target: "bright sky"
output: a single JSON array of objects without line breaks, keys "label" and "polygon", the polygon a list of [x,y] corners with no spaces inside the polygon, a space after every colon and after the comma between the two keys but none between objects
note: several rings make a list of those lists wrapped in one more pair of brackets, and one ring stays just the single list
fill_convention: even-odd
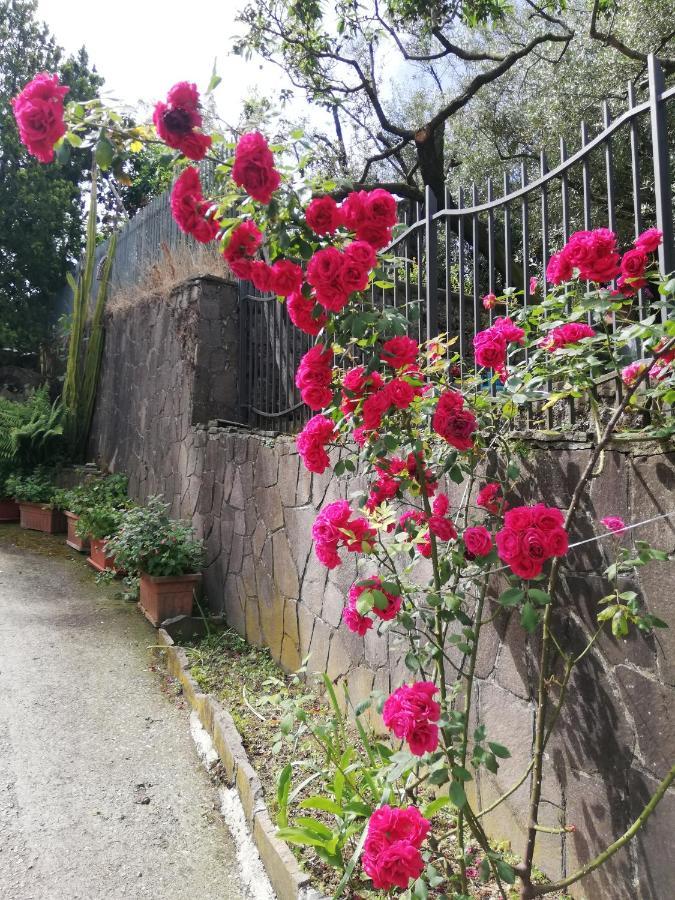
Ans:
[{"label": "bright sky", "polygon": [[[207,87],[215,57],[218,73],[223,79],[214,95],[220,114],[228,124],[236,124],[243,100],[255,85],[261,95],[289,86],[280,68],[257,59],[248,62],[230,54],[233,37],[243,30],[235,21],[236,12],[244,6],[245,0],[192,0],[186,3],[168,0],[117,0],[110,4],[100,4],[87,0],[38,0],[38,16],[48,24],[58,43],[71,53],[84,45],[89,53],[90,60],[105,79],[105,96],[135,106],[139,101],[152,102],[164,98],[169,88],[177,81],[194,81],[202,91]],[[298,102],[294,108],[307,114],[307,107]]]}]

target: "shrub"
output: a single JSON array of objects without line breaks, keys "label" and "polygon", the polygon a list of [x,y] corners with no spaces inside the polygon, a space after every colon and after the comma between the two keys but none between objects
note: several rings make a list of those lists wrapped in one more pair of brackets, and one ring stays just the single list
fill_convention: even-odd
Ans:
[{"label": "shrub", "polygon": [[77,535],[83,539],[90,537],[96,540],[104,540],[115,534],[122,521],[125,510],[123,506],[115,506],[109,503],[101,503],[96,505],[83,508],[79,515],[75,528]]},{"label": "shrub", "polygon": [[23,475],[15,474],[8,477],[5,482],[6,491],[19,502],[25,502],[38,503],[60,509],[56,497],[57,489],[48,474],[42,470],[37,470],[31,474]]},{"label": "shrub", "polygon": [[158,497],[151,497],[146,507],[138,507],[127,512],[117,532],[108,543],[108,552],[115,557],[117,563],[120,567],[132,572],[143,572],[155,576],[177,576],[197,572],[203,564],[203,542],[195,538],[193,528],[188,524],[170,519],[167,512],[168,506]]},{"label": "shrub", "polygon": [[60,508],[80,516],[88,510],[97,505],[106,506],[120,506],[126,501],[127,477],[121,474],[91,478],[71,489],[57,491]]}]

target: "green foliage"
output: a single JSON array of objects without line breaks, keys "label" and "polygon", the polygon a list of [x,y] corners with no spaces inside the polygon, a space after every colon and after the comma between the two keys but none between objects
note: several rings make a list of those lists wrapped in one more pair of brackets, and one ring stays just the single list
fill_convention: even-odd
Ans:
[{"label": "green foliage", "polygon": [[49,473],[41,469],[37,469],[33,472],[25,475],[14,474],[8,477],[5,484],[7,492],[18,501],[37,503],[58,507],[55,497],[56,487]]},{"label": "green foliage", "polygon": [[20,142],[9,102],[38,71],[58,71],[62,82],[70,86],[69,101],[91,98],[100,88],[103,80],[92,71],[85,50],[67,59],[46,26],[38,22],[36,0],[0,0],[0,258],[0,346],[33,353],[48,341],[56,316],[54,294],[64,282],[68,267],[79,255],[82,237],[80,186],[88,165],[85,158],[74,156],[62,164],[45,166],[30,156]]},{"label": "green foliage", "polygon": [[[92,175],[86,248],[80,276],[77,283],[69,276],[69,282],[73,291],[73,306],[70,331],[67,366],[63,390],[64,421],[66,438],[71,456],[77,460],[84,456],[92,419],[103,347],[103,318],[116,244],[116,232],[111,236],[95,300],[94,296],[96,253],[97,174],[95,166]],[[88,323],[89,313],[93,305],[94,311]]]},{"label": "green foliage", "polygon": [[138,507],[124,512],[121,523],[116,533],[108,543],[108,550],[115,558],[120,567],[132,572],[142,571],[155,576],[164,576],[189,574],[200,570],[203,562],[203,542],[195,538],[192,527],[182,522],[170,519],[167,513],[168,507],[159,497],[151,497],[146,507]]},{"label": "green foliage", "polygon": [[58,494],[59,504],[61,508],[80,516],[86,509],[98,505],[121,505],[126,502],[126,494],[128,481],[126,475],[116,474],[103,477],[92,477],[72,489],[60,490]]},{"label": "green foliage", "polygon": [[63,440],[62,409],[59,403],[50,404],[47,386],[37,389],[28,400],[21,402],[0,398],[0,459],[11,463],[14,469],[21,470],[45,463],[55,463],[63,454]]},{"label": "green foliage", "polygon": [[123,520],[125,512],[124,507],[102,502],[84,508],[80,513],[75,528],[77,535],[84,539],[91,537],[96,540],[102,540],[116,533]]}]

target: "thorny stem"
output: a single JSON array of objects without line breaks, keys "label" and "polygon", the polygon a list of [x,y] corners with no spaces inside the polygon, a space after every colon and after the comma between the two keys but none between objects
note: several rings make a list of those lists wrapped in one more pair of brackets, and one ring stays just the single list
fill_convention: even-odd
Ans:
[{"label": "thorny stem", "polygon": [[[523,884],[521,895],[522,900],[532,897],[531,872],[537,836],[538,813],[541,799],[543,756],[545,748],[544,735],[548,698],[547,684],[551,637],[550,630],[552,603],[548,603],[544,614],[537,701],[533,775],[530,798],[529,821],[524,863],[518,870]],[[599,439],[576,486],[565,518],[564,527],[568,529],[580,503],[583,493],[594,472],[596,464],[610,440],[617,425],[631,398],[648,375],[649,370],[659,358],[667,353],[675,343],[675,337],[667,341],[659,352],[655,353],[650,362],[626,392]],[[560,567],[560,557],[555,557],[552,564],[547,593],[552,597],[557,584]]]},{"label": "thorny stem", "polygon": [[675,779],[675,766],[673,766],[666,777],[660,783],[656,791],[638,817],[621,837],[620,837],[602,852],[584,866],[569,876],[555,883],[539,885],[528,884],[527,892],[522,895],[526,900],[549,893],[562,890],[578,881],[598,868],[630,841],[649,818],[671,784]]}]

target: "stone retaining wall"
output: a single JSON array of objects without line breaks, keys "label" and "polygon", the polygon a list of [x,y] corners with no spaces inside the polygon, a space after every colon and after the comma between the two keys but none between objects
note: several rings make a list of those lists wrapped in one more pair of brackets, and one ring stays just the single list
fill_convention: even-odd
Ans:
[{"label": "stone retaining wall", "polygon": [[[310,525],[322,504],[357,490],[360,481],[310,475],[299,463],[292,439],[208,424],[216,419],[236,421],[240,410],[236,394],[239,337],[235,286],[216,278],[186,282],[167,299],[154,299],[109,318],[91,448],[98,462],[129,474],[131,495],[141,500],[159,492],[171,503],[173,515],[191,518],[208,545],[205,584],[210,607],[225,612],[232,626],[254,643],[267,645],[286,669],[293,669],[309,654],[309,669],[347,678],[353,697],[364,696],[373,688],[387,692],[405,677],[400,651],[372,632],[359,639],[340,624],[345,595],[356,574],[352,557],[330,573],[317,562],[311,548]],[[574,834],[540,836],[539,864],[552,878],[573,870],[625,831],[675,756],[675,630],[651,638],[633,637],[622,642],[603,636],[575,672],[571,688],[575,699],[562,712],[560,730],[549,746],[549,774],[543,788],[545,825],[575,824]],[[482,808],[516,781],[528,765],[533,736],[533,697],[537,671],[537,647],[513,618],[496,626],[485,641],[477,664],[476,711],[492,739],[508,745],[513,754],[495,778],[482,772],[474,784]],[[674,508],[675,455],[655,446],[619,447],[606,452],[602,472],[594,482],[575,541],[592,535],[600,518],[610,513],[638,522]],[[639,839],[576,889],[575,896],[595,900],[669,900],[674,882],[669,846],[675,820],[675,794],[666,797]],[[600,573],[612,558],[613,539],[582,546],[567,558],[564,587],[568,599],[561,624],[570,643],[579,645],[592,630],[598,599],[608,591]],[[533,442],[523,462],[530,494],[521,498],[565,507],[591,450],[586,442],[541,443]],[[625,585],[642,593],[651,611],[675,626],[674,584],[667,567],[654,564],[643,569],[638,582]],[[485,820],[492,834],[512,837],[515,851],[522,850],[528,781]],[[675,550],[675,520],[664,519],[642,528],[638,536],[666,549]]]}]

